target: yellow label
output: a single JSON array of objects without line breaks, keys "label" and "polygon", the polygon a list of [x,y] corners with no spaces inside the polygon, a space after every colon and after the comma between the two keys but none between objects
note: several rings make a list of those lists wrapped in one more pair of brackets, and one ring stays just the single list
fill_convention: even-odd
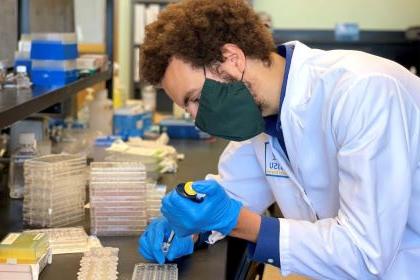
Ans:
[{"label": "yellow label", "polygon": [[185,183],[184,187],[184,191],[189,195],[196,195],[197,193],[192,187],[193,182],[190,181],[190,182]]},{"label": "yellow label", "polygon": [[7,258],[6,261],[7,264],[17,264],[17,259],[15,258]]},{"label": "yellow label", "polygon": [[39,239],[43,238],[44,234],[45,233],[39,233],[33,238],[34,242],[35,240],[39,240]]},{"label": "yellow label", "polygon": [[20,233],[11,233],[0,243],[3,245],[9,245],[13,244],[20,235]]}]

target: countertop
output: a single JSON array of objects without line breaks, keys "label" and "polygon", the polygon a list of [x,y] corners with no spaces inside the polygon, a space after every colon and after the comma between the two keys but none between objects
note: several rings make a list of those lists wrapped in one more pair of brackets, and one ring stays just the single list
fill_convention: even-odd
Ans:
[{"label": "countertop", "polygon": [[[185,154],[185,159],[179,162],[179,168],[177,173],[173,174],[165,174],[159,183],[167,185],[169,189],[173,188],[177,183],[186,181],[203,179],[206,174],[211,173],[217,173],[217,159],[228,142],[219,139],[197,141],[195,140],[176,140],[171,142],[179,152]],[[230,268],[228,262],[228,240],[223,240],[208,248],[196,251],[193,255],[182,258],[176,261],[179,271],[179,279],[222,279],[229,278],[226,273]],[[135,264],[141,262],[146,262],[137,252],[137,241],[138,237],[100,237],[103,246],[119,247],[119,263],[118,267],[119,275],[119,279],[131,279],[132,272]],[[0,189],[0,209],[0,238],[2,238],[9,232],[23,230],[22,217],[22,200],[13,200],[9,199],[4,187]],[[76,279],[80,261],[82,254],[66,254],[64,255],[54,255],[52,264],[47,266],[41,274],[39,279],[44,280],[60,279],[61,280],[72,280]],[[88,209],[85,220],[82,224],[89,234]]]}]

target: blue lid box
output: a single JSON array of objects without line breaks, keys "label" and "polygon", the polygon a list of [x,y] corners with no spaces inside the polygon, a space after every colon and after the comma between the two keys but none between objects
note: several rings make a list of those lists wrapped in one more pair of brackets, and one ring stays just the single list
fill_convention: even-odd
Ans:
[{"label": "blue lid box", "polygon": [[95,139],[95,146],[98,147],[110,147],[115,141],[120,140],[121,140],[121,137],[119,136],[100,136]]},{"label": "blue lid box", "polygon": [[132,105],[121,108],[115,111],[113,118],[113,134],[121,136],[125,141],[130,137],[143,137],[145,129],[144,122],[148,125],[151,114],[145,114],[141,106],[136,105]]},{"label": "blue lid box", "polygon": [[166,132],[171,139],[207,139],[211,137],[210,135],[204,132],[197,128],[192,120],[174,119],[165,119],[160,122],[160,126],[161,132]]},{"label": "blue lid box", "polygon": [[32,76],[31,74],[32,81],[35,85],[50,86],[62,86],[72,82],[78,79],[79,75],[76,65],[76,60],[32,60]]},{"label": "blue lid box", "polygon": [[31,78],[34,85],[47,86],[45,87],[62,86],[77,80],[79,76],[78,70],[65,71],[53,69],[32,69],[31,74]]},{"label": "blue lid box", "polygon": [[148,111],[147,111],[143,113],[143,118],[142,116],[143,122],[143,127],[144,131],[147,131],[151,129],[153,123],[152,118],[152,112]]},{"label": "blue lid box", "polygon": [[78,58],[77,38],[75,33],[31,33],[32,40],[31,53],[31,59],[44,60],[70,60]]},{"label": "blue lid box", "polygon": [[78,57],[78,53],[77,44],[67,44],[65,45],[57,43],[32,41],[32,45],[31,54],[31,59],[44,60],[66,60],[75,59]]}]

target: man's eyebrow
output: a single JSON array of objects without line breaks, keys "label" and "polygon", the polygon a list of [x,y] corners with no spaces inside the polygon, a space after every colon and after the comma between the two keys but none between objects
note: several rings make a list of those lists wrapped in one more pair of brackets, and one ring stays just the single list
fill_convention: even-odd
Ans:
[{"label": "man's eyebrow", "polygon": [[198,89],[190,89],[192,90],[187,91],[184,98],[184,107],[187,107],[189,101],[191,97],[197,90]]}]

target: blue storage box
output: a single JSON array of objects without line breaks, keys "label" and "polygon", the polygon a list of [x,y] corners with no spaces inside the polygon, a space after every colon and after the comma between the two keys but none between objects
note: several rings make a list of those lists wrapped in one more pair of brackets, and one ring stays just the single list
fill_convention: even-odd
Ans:
[{"label": "blue storage box", "polygon": [[78,51],[77,44],[62,44],[58,42],[32,41],[31,55],[31,59],[35,59],[40,60],[44,59],[49,60],[64,60],[77,59],[78,55]]},{"label": "blue storage box", "polygon": [[121,139],[121,137],[117,136],[100,136],[95,139],[95,146],[98,147],[109,147],[116,141]]},{"label": "blue storage box", "polygon": [[115,111],[113,119],[113,134],[121,136],[123,140],[128,140],[129,137],[143,137],[144,133],[144,120],[147,124],[151,116],[150,114],[145,114],[140,106],[126,106],[128,107],[121,108]]},{"label": "blue storage box", "polygon": [[152,112],[144,112],[143,115],[142,120],[143,118],[143,130],[146,131],[150,130],[152,126],[153,123],[152,118]]},{"label": "blue storage box", "polygon": [[47,86],[47,87],[58,86],[62,86],[77,80],[79,76],[78,70],[65,71],[53,69],[47,70],[49,69],[32,69],[31,74],[31,78],[34,85]]},{"label": "blue storage box", "polygon": [[358,41],[360,37],[360,32],[359,25],[356,23],[337,23],[335,27],[335,40],[338,41],[345,42],[349,42]]},{"label": "blue storage box", "polygon": [[171,139],[207,139],[211,137],[210,135],[202,131],[196,127],[194,121],[190,120],[176,119],[167,119],[160,122],[160,126],[161,132],[166,132]]},{"label": "blue storage box", "polygon": [[32,40],[31,53],[31,59],[42,60],[75,60],[78,56],[77,38],[75,33],[31,33]]},{"label": "blue storage box", "polygon": [[76,67],[76,60],[32,60],[32,81],[35,85],[50,86],[62,86],[72,82],[78,79],[79,73]]}]

